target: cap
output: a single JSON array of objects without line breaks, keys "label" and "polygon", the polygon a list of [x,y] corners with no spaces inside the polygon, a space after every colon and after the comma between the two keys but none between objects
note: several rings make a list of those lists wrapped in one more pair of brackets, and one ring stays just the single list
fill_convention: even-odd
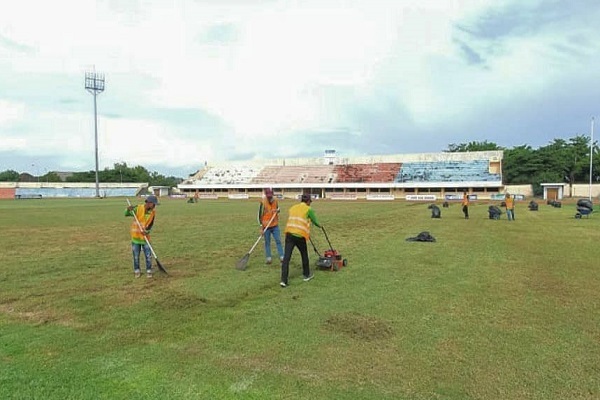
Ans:
[{"label": "cap", "polygon": [[154,195],[150,195],[146,198],[145,202],[152,203],[155,205],[158,205],[159,203],[157,197]]},{"label": "cap", "polygon": [[274,196],[273,195],[273,190],[270,188],[266,188],[264,192],[265,196],[270,197]]},{"label": "cap", "polygon": [[302,202],[311,202],[312,200],[310,194],[302,194],[301,199]]}]

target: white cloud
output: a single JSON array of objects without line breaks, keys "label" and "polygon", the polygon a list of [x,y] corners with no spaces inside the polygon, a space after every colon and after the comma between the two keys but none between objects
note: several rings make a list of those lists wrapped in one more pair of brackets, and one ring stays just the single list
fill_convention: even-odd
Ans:
[{"label": "white cloud", "polygon": [[[78,114],[64,114],[53,112],[43,112],[39,113],[29,110],[24,116],[26,123],[20,121],[18,133],[10,134],[4,134],[0,144],[0,151],[19,151],[29,155],[47,155],[67,154],[76,156],[84,151],[87,141],[84,136],[87,128],[83,129],[91,117]],[[49,130],[53,133],[48,134]]]},{"label": "white cloud", "polygon": [[203,160],[213,158],[212,144],[199,139],[184,139],[169,125],[146,120],[126,119],[108,119],[101,121],[99,132],[99,149],[104,165],[111,166],[115,163],[124,161],[141,165],[150,165],[163,164],[170,167],[197,165]]},{"label": "white cloud", "polygon": [[[198,160],[225,159],[233,155],[262,153],[267,142],[286,155],[311,150],[298,147],[296,134],[309,131],[340,138],[340,132],[361,132],[351,137],[360,148],[351,150],[368,152],[375,141],[369,137],[378,129],[404,145],[427,131],[439,136],[455,134],[464,123],[483,127],[482,114],[527,97],[538,102],[557,86],[583,75],[596,78],[599,27],[592,23],[600,8],[567,13],[564,5],[548,12],[566,12],[556,19],[552,13],[540,20],[541,0],[531,2],[480,0],[388,0],[224,1],[58,0],[51,2],[25,0],[0,3],[0,85],[4,75],[11,79],[11,98],[0,90],[0,150],[12,149],[38,155],[46,153],[78,165],[87,165],[93,154],[93,127],[89,109],[89,97],[74,98],[56,89],[56,104],[36,98],[28,77],[59,74],[82,86],[83,71],[94,67],[107,75],[107,90],[99,102],[101,162],[157,163],[172,166],[197,164]],[[211,116],[220,124],[213,132],[231,132],[227,138],[202,137],[209,129],[153,117],[152,109],[192,109]],[[457,43],[462,44],[479,63],[468,62]],[[57,102],[67,96],[70,109]],[[136,142],[141,134],[147,141],[144,147]]]},{"label": "white cloud", "polygon": [[22,103],[17,103],[5,101],[0,99],[0,128],[7,126],[15,121],[18,121],[24,117],[25,111],[25,105]]}]

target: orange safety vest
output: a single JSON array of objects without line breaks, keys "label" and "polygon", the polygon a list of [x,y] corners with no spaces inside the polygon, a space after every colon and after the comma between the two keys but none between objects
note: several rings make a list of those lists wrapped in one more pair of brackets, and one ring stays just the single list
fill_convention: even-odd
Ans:
[{"label": "orange safety vest", "polygon": [[[271,204],[267,198],[262,200],[263,209],[262,210],[261,223],[265,229],[272,227],[278,226],[279,218],[277,211],[278,207],[278,203],[276,199],[273,199],[273,201]],[[273,216],[273,220],[270,225],[266,226],[269,222]]]},{"label": "orange safety vest", "polygon": [[507,197],[505,200],[506,208],[509,209],[513,209],[514,207],[514,199],[511,197]]},{"label": "orange safety vest", "polygon": [[298,204],[291,207],[289,211],[289,215],[285,231],[286,235],[288,233],[304,237],[307,240],[309,240],[310,234],[310,219],[308,218],[308,214],[310,207],[305,203],[303,202]]},{"label": "orange safety vest", "polygon": [[[143,205],[137,205],[133,211],[137,220],[143,228],[145,228],[150,225],[154,219],[155,215],[155,210],[151,210],[151,212],[147,214]],[[130,227],[130,232],[132,240],[144,241],[144,236],[140,230],[138,224],[134,218]],[[145,236],[149,239],[149,235]]]},{"label": "orange safety vest", "polygon": [[469,200],[468,195],[464,195],[463,197],[462,204],[464,206],[468,206],[469,204]]}]

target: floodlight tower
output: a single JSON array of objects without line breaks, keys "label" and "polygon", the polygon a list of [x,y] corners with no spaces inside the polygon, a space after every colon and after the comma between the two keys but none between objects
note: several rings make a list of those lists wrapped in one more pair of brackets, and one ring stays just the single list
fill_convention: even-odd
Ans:
[{"label": "floodlight tower", "polygon": [[98,154],[98,140],[97,117],[97,103],[96,99],[97,95],[104,91],[105,87],[105,79],[104,74],[100,74],[95,72],[85,72],[85,89],[93,95],[94,99],[94,117],[95,139],[95,179],[96,197],[100,197],[99,191]]}]

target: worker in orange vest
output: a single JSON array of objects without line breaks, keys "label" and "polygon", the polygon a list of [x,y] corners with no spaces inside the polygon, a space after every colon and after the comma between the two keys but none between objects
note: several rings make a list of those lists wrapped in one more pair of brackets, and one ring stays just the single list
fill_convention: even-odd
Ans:
[{"label": "worker in orange vest", "polygon": [[505,204],[507,217],[508,221],[510,221],[514,220],[514,199],[508,192],[505,197]]},{"label": "worker in orange vest", "polygon": [[466,191],[463,193],[462,206],[462,210],[464,214],[464,218],[467,219],[469,219],[469,199],[468,194]]},{"label": "worker in orange vest", "polygon": [[261,232],[264,236],[265,251],[266,259],[266,264],[272,264],[271,245],[271,235],[275,242],[280,262],[282,262],[284,253],[283,252],[279,223],[279,217],[278,215],[280,211],[277,199],[274,196],[273,190],[270,187],[264,190],[265,197],[261,201],[258,214],[258,220],[261,227]]}]

